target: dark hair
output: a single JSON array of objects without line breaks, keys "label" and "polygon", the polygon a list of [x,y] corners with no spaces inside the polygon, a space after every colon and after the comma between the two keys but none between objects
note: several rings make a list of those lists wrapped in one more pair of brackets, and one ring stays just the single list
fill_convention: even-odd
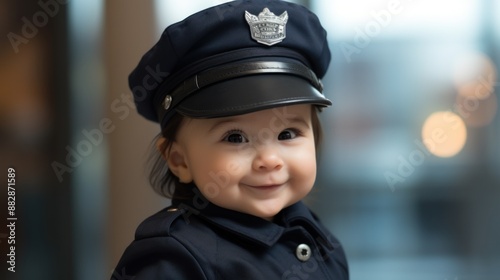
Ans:
[{"label": "dark hair", "polygon": [[[148,160],[148,165],[150,170],[149,181],[154,190],[159,194],[167,198],[184,199],[188,199],[193,195],[189,184],[181,183],[178,177],[169,170],[164,155],[169,152],[173,142],[176,141],[176,135],[184,119],[183,115],[175,114],[163,129],[153,140],[150,146],[150,152]],[[158,140],[162,137],[166,139],[158,148],[157,144]]]},{"label": "dark hair", "polygon": [[[181,183],[178,177],[173,174],[168,168],[167,163],[163,155],[169,152],[173,142],[176,141],[176,135],[186,117],[176,113],[169,121],[167,125],[163,129],[153,140],[150,146],[150,152],[148,160],[148,166],[150,170],[149,181],[155,191],[162,196],[173,199],[190,199],[193,194],[192,189],[192,184]],[[311,111],[311,119],[317,156],[319,150],[323,134],[318,114],[321,110],[317,106],[316,109]],[[157,147],[156,143],[162,136],[166,139],[160,147]]]}]

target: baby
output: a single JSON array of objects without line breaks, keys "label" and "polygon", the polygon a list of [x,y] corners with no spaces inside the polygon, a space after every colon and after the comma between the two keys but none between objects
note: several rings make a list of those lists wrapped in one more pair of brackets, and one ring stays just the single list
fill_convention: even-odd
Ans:
[{"label": "baby", "polygon": [[[135,239],[124,253],[112,277],[117,280],[124,275],[136,279],[348,279],[348,268],[344,252],[339,243],[301,201],[312,190],[316,176],[316,158],[322,133],[317,113],[323,108],[331,105],[331,101],[323,96],[320,78],[324,76],[331,58],[325,31],[315,15],[302,6],[278,0],[246,0],[226,3],[197,13],[167,28],[156,45],[145,54],[129,80],[138,111],[141,115],[160,124],[161,133],[156,140],[156,156],[149,181],[157,191],[172,200],[172,205],[145,220],[137,229]],[[158,86],[151,76],[152,71],[166,73]]]}]

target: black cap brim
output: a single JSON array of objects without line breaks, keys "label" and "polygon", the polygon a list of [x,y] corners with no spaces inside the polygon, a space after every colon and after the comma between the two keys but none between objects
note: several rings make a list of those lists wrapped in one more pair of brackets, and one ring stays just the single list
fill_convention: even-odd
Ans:
[{"label": "black cap brim", "polygon": [[266,109],[283,106],[299,104],[308,104],[317,105],[322,107],[331,106],[332,102],[321,93],[308,81],[302,78],[293,75],[273,74],[259,75],[246,76],[220,82],[194,92],[174,109],[182,115],[194,118],[208,118],[223,117],[244,114]]}]

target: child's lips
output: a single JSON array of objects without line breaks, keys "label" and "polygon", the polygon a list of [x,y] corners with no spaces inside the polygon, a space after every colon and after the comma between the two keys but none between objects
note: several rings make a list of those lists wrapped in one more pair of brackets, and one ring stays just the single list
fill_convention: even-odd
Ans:
[{"label": "child's lips", "polygon": [[247,186],[251,188],[263,190],[269,190],[278,188],[284,185],[284,183],[282,184],[272,184],[254,185],[250,185],[244,184]]}]

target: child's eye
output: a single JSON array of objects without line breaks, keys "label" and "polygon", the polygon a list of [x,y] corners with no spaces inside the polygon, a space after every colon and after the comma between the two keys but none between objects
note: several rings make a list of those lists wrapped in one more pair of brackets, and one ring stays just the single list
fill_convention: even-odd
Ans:
[{"label": "child's eye", "polygon": [[278,140],[288,140],[293,139],[300,135],[300,133],[298,130],[289,128],[281,132],[278,136]]},{"label": "child's eye", "polygon": [[224,138],[223,137],[223,141],[231,143],[245,143],[249,142],[247,138],[242,134],[242,131],[237,130],[234,130],[227,132]]}]

